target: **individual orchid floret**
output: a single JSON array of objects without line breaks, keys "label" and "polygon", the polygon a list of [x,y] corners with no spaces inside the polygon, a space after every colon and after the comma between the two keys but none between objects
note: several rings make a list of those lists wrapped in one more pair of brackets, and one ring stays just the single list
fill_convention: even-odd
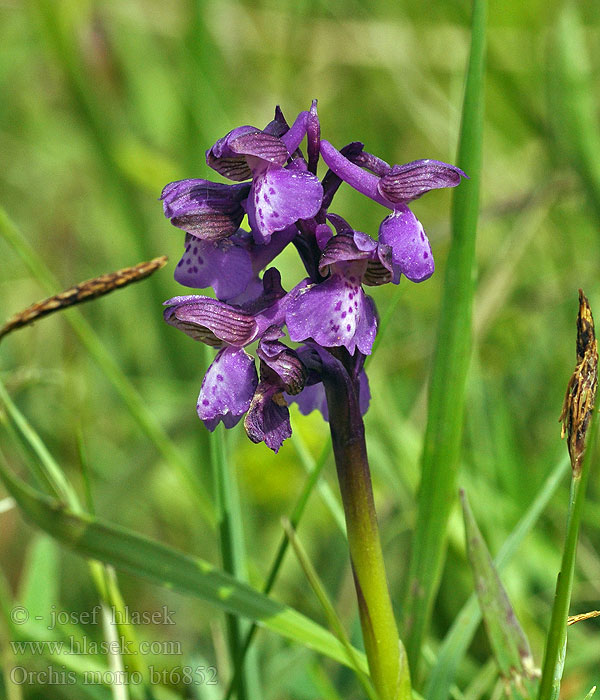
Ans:
[{"label": "individual orchid floret", "polygon": [[402,274],[412,281],[422,282],[433,274],[434,264],[431,248],[422,226],[407,206],[407,203],[434,189],[457,186],[466,174],[455,166],[439,161],[427,159],[390,167],[383,160],[360,152],[353,163],[327,141],[321,139],[320,146],[321,155],[331,170],[339,177],[358,191],[393,211],[381,224],[379,241],[391,247],[394,269],[393,282],[398,283]]},{"label": "individual orchid floret", "polygon": [[[207,297],[195,295],[173,298],[166,302],[165,321],[195,339],[220,349],[206,373],[197,403],[197,413],[210,431],[221,421],[228,427],[235,425],[246,412],[250,411],[246,426],[249,437],[256,442],[263,441],[276,452],[285,438],[291,434],[288,411],[283,396],[283,391],[293,394],[301,391],[305,380],[305,370],[296,353],[278,340],[282,335],[287,297],[281,286],[278,271],[271,267],[264,275],[262,296],[244,307],[235,306]],[[259,343],[257,353],[261,362],[260,383],[253,358],[243,348],[258,339]]]},{"label": "individual orchid floret", "polygon": [[258,243],[267,243],[275,231],[281,230],[301,219],[307,219],[315,216],[321,207],[323,192],[322,186],[316,175],[308,171],[303,159],[297,157],[284,167],[292,157],[306,133],[309,122],[309,112],[302,112],[291,127],[281,137],[272,133],[282,129],[281,122],[276,119],[264,130],[249,126],[238,127],[216,142],[207,152],[207,164],[229,179],[239,181],[253,178],[246,205],[249,222]]},{"label": "individual orchid floret", "polygon": [[170,219],[173,225],[202,240],[211,241],[219,241],[232,235],[237,231],[245,214],[242,202],[249,196],[250,184],[232,185],[220,184],[201,179],[187,179],[170,183],[163,190],[161,195],[165,216]]},{"label": "individual orchid floret", "polygon": [[276,326],[272,326],[263,335],[259,342],[257,353],[260,360],[260,372],[261,378],[244,421],[247,436],[254,442],[264,442],[268,447],[277,452],[286,438],[290,437],[292,432],[284,392],[292,395],[301,392],[306,380],[306,370],[298,354],[278,340],[285,334]]},{"label": "individual orchid floret", "polygon": [[[377,330],[377,316],[373,300],[363,292],[362,284],[368,277],[371,284],[380,284],[375,271],[388,282],[392,276],[377,257],[378,244],[366,234],[353,231],[341,217],[331,215],[339,232],[334,237],[326,225],[319,226],[317,237],[323,250],[319,264],[319,271],[322,277],[329,276],[323,281],[298,287],[290,293],[291,299],[287,308],[286,321],[291,341],[301,341],[310,338],[323,347],[344,346],[352,356],[357,348],[364,355],[370,354]],[[331,237],[327,238],[327,229]]]}]

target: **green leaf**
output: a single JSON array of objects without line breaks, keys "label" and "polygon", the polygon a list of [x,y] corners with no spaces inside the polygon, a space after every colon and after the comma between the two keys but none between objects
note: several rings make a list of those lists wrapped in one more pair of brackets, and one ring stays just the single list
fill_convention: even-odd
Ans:
[{"label": "green leaf", "polygon": [[462,435],[466,380],[472,345],[472,312],[475,272],[475,243],[478,217],[484,106],[484,67],[487,0],[473,0],[471,47],[464,98],[458,160],[458,165],[471,177],[453,190],[452,240],[447,263],[437,341],[430,386],[428,417],[422,460],[422,477],[419,492],[417,520],[412,542],[412,551],[405,595],[406,647],[411,666],[411,675],[417,679],[421,647],[428,628],[433,604],[441,576],[446,546],[446,528],[455,497]]},{"label": "green leaf", "polygon": [[324,586],[289,520],[283,519],[283,526],[301,567],[326,616],[330,627],[336,636],[343,644],[347,654],[349,662],[366,694],[372,700],[378,700],[374,689],[369,680],[368,676],[361,671],[354,656],[354,652],[342,623],[328,595]]},{"label": "green leaf", "polygon": [[39,534],[34,539],[28,553],[18,598],[26,609],[32,618],[47,616],[52,606],[57,604],[59,599],[59,552],[55,541],[44,534]]},{"label": "green leaf", "polygon": [[[213,506],[199,478],[189,466],[175,443],[169,438],[118,363],[108,351],[92,327],[77,309],[70,309],[65,318],[83,345],[122,398],[132,417],[156,448],[179,475],[188,490],[194,495],[199,512],[212,527],[215,522],[215,515]],[[52,294],[62,287],[46,265],[44,260],[26,239],[4,209],[0,205],[0,235],[20,256],[34,277]]]},{"label": "green leaf", "polygon": [[503,586],[488,550],[471,511],[465,492],[461,488],[461,494],[468,556],[474,578],[475,588],[491,647],[507,689],[514,698],[532,698],[536,691],[536,675],[533,658],[529,643],[517,619],[507,594]]},{"label": "green leaf", "polygon": [[[83,556],[101,561],[174,590],[201,598],[228,612],[248,618],[285,637],[347,665],[347,653],[342,644],[330,633],[304,615],[262,594],[219,570],[206,561],[190,556],[120,527],[106,523],[86,515],[75,514],[60,503],[41,494],[14,477],[7,468],[6,461],[0,452],[0,477],[27,517],[53,537]],[[354,650],[362,671],[367,671],[366,660],[360,651]]]},{"label": "green leaf", "polygon": [[551,65],[547,72],[549,96],[551,101],[550,118],[559,142],[580,178],[582,186],[586,190],[597,217],[600,217],[600,134],[598,126],[596,91],[596,75],[591,63],[586,44],[586,30],[575,3],[567,1],[559,14],[550,55]]},{"label": "green leaf", "polygon": [[[476,596],[472,595],[456,617],[438,652],[437,663],[429,674],[425,695],[430,700],[447,700],[460,663],[464,657],[481,619],[481,615]],[[498,572],[511,560],[518,547],[533,527],[553,495],[570,465],[569,458],[565,457],[553,470],[538,493],[536,498],[502,546],[494,562]]]}]

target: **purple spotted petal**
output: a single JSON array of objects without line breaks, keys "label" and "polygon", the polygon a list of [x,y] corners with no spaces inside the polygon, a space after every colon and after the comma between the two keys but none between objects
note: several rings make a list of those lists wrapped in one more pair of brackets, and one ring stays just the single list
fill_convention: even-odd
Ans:
[{"label": "purple spotted petal", "polygon": [[267,169],[254,179],[248,200],[248,218],[257,242],[268,243],[273,232],[281,230],[298,220],[313,217],[320,210],[323,192],[321,184],[317,177],[305,171],[299,171],[273,167]]},{"label": "purple spotted petal", "polygon": [[292,432],[289,417],[289,411],[281,392],[281,387],[272,385],[268,382],[261,381],[256,390],[244,422],[244,426],[249,439],[256,443],[263,442],[272,450],[277,453],[285,439],[291,437]]},{"label": "purple spotted petal", "polygon": [[238,308],[205,296],[191,295],[182,297],[175,297],[163,303],[166,307],[164,314],[165,321],[171,325],[180,329],[196,339],[207,342],[204,338],[204,332],[208,331],[218,339],[229,345],[241,347],[250,343],[259,335],[259,327],[253,316],[244,312]]},{"label": "purple spotted petal", "polygon": [[216,242],[204,241],[188,235],[186,239],[185,253],[177,265],[175,272],[175,280],[181,284],[189,287],[198,288],[213,287],[218,299],[225,301],[238,297],[245,291],[253,277],[253,267],[250,253],[243,245],[238,245],[231,238]]},{"label": "purple spotted petal", "polygon": [[211,432],[221,420],[227,428],[233,427],[250,406],[254,392],[258,383],[258,379],[254,361],[243,349],[228,347],[221,350],[206,372],[198,399],[197,408],[198,415]]},{"label": "purple spotted petal", "polygon": [[267,164],[282,165],[286,162],[289,156],[286,146],[280,138],[250,126],[243,126],[235,129],[219,140],[207,151],[206,158],[207,164],[218,172],[231,180],[238,181],[249,179],[252,175],[252,166],[247,157],[253,157]]},{"label": "purple spotted petal", "polygon": [[[285,315],[291,341],[300,341],[311,338],[323,347],[345,346],[352,355],[357,347],[362,354],[370,354],[377,330],[377,322],[372,302],[363,292],[355,265],[347,265],[346,276],[336,273],[323,282],[294,289]],[[364,269],[364,264],[359,263],[360,268]]]},{"label": "purple spotted petal", "polygon": [[189,179],[170,183],[163,190],[161,195],[165,216],[170,219],[173,225],[206,240],[218,240],[232,235],[237,231],[245,213],[241,203],[249,194],[250,184],[236,185],[219,184],[200,179]]},{"label": "purple spotted petal", "polygon": [[424,281],[434,273],[434,261],[429,241],[421,224],[406,205],[397,205],[396,209],[381,223],[379,231],[379,242],[391,246],[394,278],[394,283],[398,283],[402,273],[412,281],[417,282]]},{"label": "purple spotted petal", "polygon": [[457,167],[437,160],[426,159],[416,161],[403,165],[394,165],[387,174],[380,178],[378,187],[380,194],[393,203],[399,203],[411,201],[434,189],[458,186],[462,177],[467,177],[463,171]]}]

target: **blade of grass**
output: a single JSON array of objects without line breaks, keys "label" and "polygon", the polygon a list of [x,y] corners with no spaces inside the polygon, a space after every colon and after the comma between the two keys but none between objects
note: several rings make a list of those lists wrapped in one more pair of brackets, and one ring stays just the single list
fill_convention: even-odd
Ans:
[{"label": "blade of grass", "polygon": [[507,693],[517,700],[523,700],[534,697],[537,687],[534,663],[529,642],[517,618],[471,510],[465,491],[460,489],[465,527],[465,535],[468,557],[471,567],[476,591],[490,644],[504,682]]},{"label": "blade of grass", "polygon": [[[344,515],[340,502],[327,482],[323,480],[317,480],[314,484],[319,492],[322,500],[326,506],[339,530],[346,536],[346,528]],[[315,463],[299,430],[295,432],[292,443],[301,463],[308,475],[311,475],[315,469]],[[331,451],[331,445],[328,443],[323,461],[327,459]]]},{"label": "blade of grass", "polygon": [[551,52],[552,70],[546,72],[552,107],[550,114],[553,119],[553,125],[559,140],[564,146],[586,191],[597,217],[600,217],[600,133],[598,129],[595,73],[592,68],[588,51],[585,30],[575,2],[565,2],[559,14],[555,32],[555,41]]},{"label": "blade of grass", "polygon": [[[317,461],[308,476],[301,493],[293,509],[289,519],[292,526],[297,529],[309,499],[318,481],[323,468],[331,451],[331,445],[327,444],[323,449]],[[268,595],[271,591],[275,583],[289,545],[288,537],[283,536],[268,574],[265,584],[262,589],[263,594]],[[258,626],[254,623],[249,629],[240,653],[240,659],[236,660],[234,674],[232,680],[225,696],[225,700],[230,699],[234,686],[238,667],[240,666],[252,643]]]},{"label": "blade of grass", "polygon": [[[4,403],[8,413],[23,436],[40,461],[41,469],[32,468],[32,460],[27,461],[31,471],[40,472],[44,482],[48,484],[52,491],[56,495],[76,513],[82,513],[83,509],[73,488],[41,439],[12,401],[3,384],[0,381],[0,398]],[[150,699],[154,697],[151,686],[147,683],[148,669],[144,662],[144,656],[135,651],[138,647],[138,640],[133,626],[127,622],[127,610],[120,592],[114,571],[96,561],[88,561],[91,577],[104,605],[118,611],[120,620],[124,620],[123,624],[118,625],[120,634],[127,642],[126,647],[135,650],[128,658],[132,670],[140,671],[143,677],[146,697]],[[79,453],[86,486],[86,498],[90,512],[94,513],[87,464],[81,438],[79,444]],[[36,567],[34,580],[42,582],[45,590],[51,590],[48,574],[43,572],[51,560],[50,552],[44,552],[42,560],[43,570]],[[41,613],[45,614],[51,608],[47,604]]]},{"label": "blade of grass", "polygon": [[573,471],[565,542],[547,639],[538,698],[542,700],[554,700],[558,698],[562,676],[567,639],[567,621],[574,576],[577,543],[585,498],[586,489],[597,440],[600,411],[594,409],[580,472]]},{"label": "blade of grass", "polygon": [[[215,502],[217,513],[223,569],[239,581],[248,582],[242,518],[236,480],[227,456],[226,437],[223,426],[218,426],[217,430],[210,433],[209,442],[215,492]],[[242,658],[241,651],[249,624],[233,614],[226,614],[226,621],[231,662],[237,665],[233,677],[236,682],[234,688],[238,700],[261,697],[258,679],[258,672],[255,655],[250,654]]]},{"label": "blade of grass", "polygon": [[[330,633],[319,625],[295,610],[275,601],[225,573],[203,560],[190,556],[125,529],[88,516],[74,513],[56,501],[36,491],[12,475],[2,452],[0,452],[0,477],[25,514],[33,523],[82,556],[98,560],[176,591],[204,599],[222,610],[248,618],[291,640],[325,655],[345,665],[349,662],[342,644]],[[354,650],[361,669],[366,672],[366,661],[362,652]]]},{"label": "blade of grass", "polygon": [[418,511],[406,589],[404,614],[406,647],[411,667],[411,674],[417,681],[421,647],[427,631],[444,561],[447,522],[455,497],[461,442],[466,379],[471,350],[475,255],[475,242],[478,216],[483,127],[484,65],[487,0],[473,0],[471,46],[465,91],[458,158],[458,165],[472,178],[453,190],[452,241],[446,267],[444,290],[429,396],[429,409],[422,461],[422,476],[418,499]]},{"label": "blade of grass", "polygon": [[30,618],[42,617],[47,615],[52,605],[57,603],[59,598],[59,573],[58,546],[53,539],[44,534],[40,534],[33,541],[29,550],[23,575],[19,588],[18,598],[22,603],[23,607],[27,610]]},{"label": "blade of grass", "polygon": [[[156,420],[140,395],[114,359],[108,352],[95,332],[78,310],[73,309],[63,315],[83,345],[122,398],[130,413],[140,428],[175,471],[179,474],[187,490],[194,494],[200,514],[213,527],[215,522],[214,508],[197,474],[193,472],[176,446]],[[0,206],[0,234],[21,258],[32,274],[51,294],[62,287],[47,267],[42,259],[9,217],[5,210]]]},{"label": "blade of grass", "polygon": [[12,421],[25,442],[29,445],[39,460],[40,466],[30,460],[27,461],[32,467],[31,471],[44,483],[48,486],[55,496],[67,503],[75,511],[81,511],[76,493],[66,478],[63,472],[46,447],[44,443],[12,400],[3,383],[0,380],[0,399]]},{"label": "blade of grass", "polygon": [[298,538],[295,531],[288,520],[284,518],[282,524],[287,537],[290,542],[302,569],[321,606],[324,611],[330,627],[343,645],[348,655],[349,663],[362,687],[370,700],[377,700],[377,695],[369,680],[368,675],[362,672],[359,667],[349,640],[342,624],[327,594],[324,586],[320,579],[305,550]]},{"label": "blade of grass", "polygon": [[[465,655],[481,619],[481,613],[474,593],[465,604],[455,619],[438,652],[437,662],[428,676],[425,695],[430,700],[447,700],[451,687],[455,681],[458,667]],[[501,571],[510,561],[525,538],[529,534],[558,487],[569,466],[569,461],[566,456],[552,471],[539,491],[534,501],[503,544],[494,561],[497,570]]]}]

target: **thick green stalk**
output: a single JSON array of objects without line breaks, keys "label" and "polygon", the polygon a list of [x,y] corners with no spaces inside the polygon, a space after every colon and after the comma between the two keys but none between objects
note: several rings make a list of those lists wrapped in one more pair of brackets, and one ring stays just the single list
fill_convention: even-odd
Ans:
[{"label": "thick green stalk", "polygon": [[407,659],[399,638],[387,582],[373,495],[365,441],[364,426],[358,407],[357,396],[349,376],[337,361],[333,361],[340,366],[333,372],[324,377],[333,447],[345,516],[351,561],[357,595],[362,633],[372,681],[381,700],[411,700],[411,687]]},{"label": "thick green stalk", "polygon": [[470,177],[453,192],[452,241],[447,263],[436,350],[433,364],[429,398],[429,412],[422,459],[422,474],[418,500],[418,510],[407,583],[404,615],[407,649],[413,677],[417,677],[421,648],[428,629],[434,600],[438,589],[445,555],[447,522],[457,494],[457,478],[462,434],[466,379],[472,347],[472,310],[474,286],[475,246],[478,213],[483,123],[483,91],[485,44],[486,0],[473,0],[471,47],[465,92],[458,158],[458,164]]}]

